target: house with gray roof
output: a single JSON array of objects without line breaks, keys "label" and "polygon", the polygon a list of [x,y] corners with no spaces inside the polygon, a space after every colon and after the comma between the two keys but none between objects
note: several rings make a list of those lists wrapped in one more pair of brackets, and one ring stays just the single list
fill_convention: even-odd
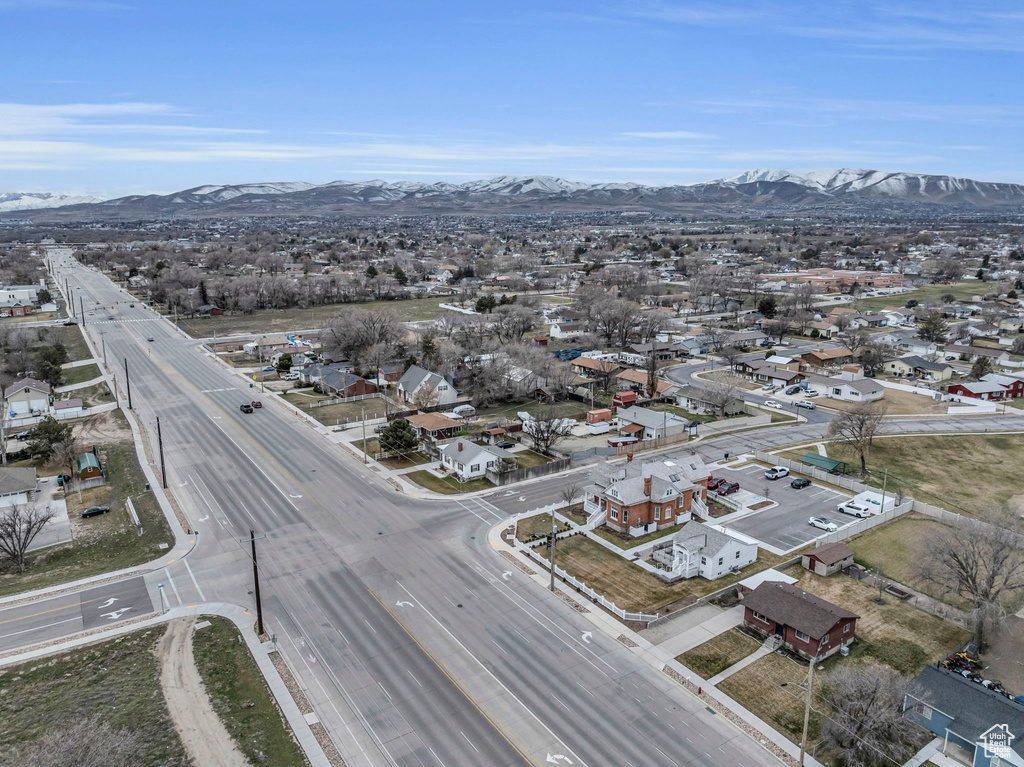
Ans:
[{"label": "house with gray roof", "polygon": [[402,401],[410,403],[422,398],[430,401],[430,405],[447,405],[452,403],[459,397],[453,384],[438,374],[416,365],[411,365],[398,381],[397,394]]},{"label": "house with gray roof", "polygon": [[36,468],[2,467],[0,471],[0,508],[24,505],[31,501],[37,487]]},{"label": "house with gray roof", "polygon": [[904,698],[903,715],[931,732],[943,740],[939,749],[943,755],[952,756],[961,749],[971,767],[995,767],[999,765],[1024,766],[1024,706],[946,669],[928,665],[918,675],[910,692]]},{"label": "house with gray roof", "polygon": [[849,379],[811,374],[807,377],[813,387],[828,398],[858,403],[878,401],[884,398],[885,390],[883,385],[874,379],[865,377]]},{"label": "house with gray roof", "polygon": [[674,534],[669,546],[659,547],[652,555],[653,560],[669,567],[670,580],[698,577],[713,580],[742,568],[756,561],[758,549],[756,543],[748,539],[742,539],[721,528],[696,521],[690,521],[684,525],[679,532]]},{"label": "house with gray roof", "polygon": [[496,471],[502,461],[515,462],[514,454],[509,451],[490,445],[478,445],[470,440],[459,438],[440,449],[442,466],[467,480],[485,476],[488,470]]},{"label": "house with gray roof", "polygon": [[620,434],[637,437],[641,440],[648,440],[685,433],[689,426],[689,422],[681,417],[665,411],[656,411],[637,406],[632,406],[618,411],[619,429]]}]

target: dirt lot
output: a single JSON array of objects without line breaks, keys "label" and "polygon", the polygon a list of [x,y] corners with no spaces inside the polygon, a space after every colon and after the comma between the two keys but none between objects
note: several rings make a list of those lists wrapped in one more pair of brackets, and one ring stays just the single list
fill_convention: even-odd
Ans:
[{"label": "dirt lot", "polygon": [[[557,564],[615,603],[619,607],[629,611],[653,612],[680,600],[697,597],[726,587],[754,573],[778,563],[781,559],[761,549],[757,561],[743,569],[740,573],[709,581],[702,578],[694,578],[669,585],[656,576],[580,534],[559,541],[557,551]],[[542,546],[538,551],[543,556],[548,557],[548,546]]]}]

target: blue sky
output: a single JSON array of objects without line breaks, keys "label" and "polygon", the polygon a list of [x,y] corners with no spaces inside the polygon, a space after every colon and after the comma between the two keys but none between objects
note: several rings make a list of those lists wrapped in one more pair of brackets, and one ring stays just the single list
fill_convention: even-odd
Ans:
[{"label": "blue sky", "polygon": [[693,2],[509,1],[474,2],[195,0],[0,0],[0,191],[85,191],[109,195],[182,189],[206,183],[386,178],[458,181],[504,174],[549,174],[586,182],[690,183],[761,167],[802,171],[832,166],[954,174],[986,180],[1024,182],[1024,5],[1015,0],[966,2],[746,1]]}]

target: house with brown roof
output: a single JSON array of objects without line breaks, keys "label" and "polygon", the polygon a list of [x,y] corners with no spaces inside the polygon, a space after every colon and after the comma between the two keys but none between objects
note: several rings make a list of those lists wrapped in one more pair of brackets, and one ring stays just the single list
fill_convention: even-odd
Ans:
[{"label": "house with brown roof", "polygon": [[806,658],[820,660],[833,654],[854,640],[858,615],[802,590],[798,586],[774,581],[762,583],[744,598],[744,625],[763,637],[775,636],[788,649]]},{"label": "house with brown roof", "polygon": [[407,416],[405,420],[414,428],[422,441],[431,442],[452,438],[461,425],[459,422],[441,413],[430,412]]},{"label": "house with brown roof", "polygon": [[577,374],[590,377],[598,375],[606,375],[613,376],[623,369],[621,365],[607,360],[599,360],[581,356],[571,361],[572,368]]},{"label": "house with brown roof", "polygon": [[854,551],[848,546],[841,542],[833,542],[819,547],[802,555],[801,563],[804,568],[821,576],[829,576],[854,564]]},{"label": "house with brown roof", "polygon": [[803,362],[812,367],[819,368],[832,368],[841,366],[853,362],[854,357],[854,353],[850,350],[844,347],[839,347],[832,349],[820,349],[800,355]]}]

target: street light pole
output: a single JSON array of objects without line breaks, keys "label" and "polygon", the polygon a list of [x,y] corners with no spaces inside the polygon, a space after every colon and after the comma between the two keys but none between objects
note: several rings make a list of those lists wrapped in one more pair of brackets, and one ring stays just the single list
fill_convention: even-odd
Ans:
[{"label": "street light pole", "polygon": [[86,324],[86,318],[85,316],[83,300],[81,296],[79,296],[80,316],[82,327],[84,328]]},{"label": "street light pole", "polygon": [[256,546],[256,537],[254,531],[250,528],[250,533],[251,553],[253,565],[254,587],[254,591],[257,615],[257,631],[259,637],[264,633],[262,609],[258,564]]},{"label": "street light pole", "polygon": [[551,561],[550,576],[550,589],[553,593],[555,590],[555,560],[557,528],[557,520],[553,511],[551,515],[552,521],[552,526],[550,550]]}]

